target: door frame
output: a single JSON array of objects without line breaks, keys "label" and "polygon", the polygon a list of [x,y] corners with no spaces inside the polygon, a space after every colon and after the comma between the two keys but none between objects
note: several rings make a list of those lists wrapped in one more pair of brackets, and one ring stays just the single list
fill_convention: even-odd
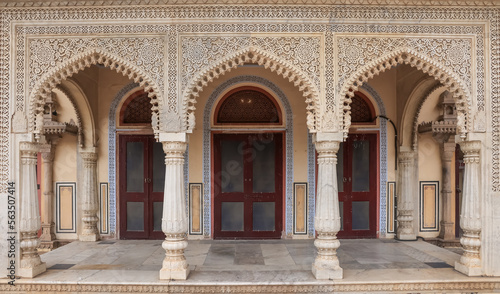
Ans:
[{"label": "door frame", "polygon": [[[124,132],[116,131],[116,141],[115,145],[116,151],[115,161],[116,171],[116,184],[115,188],[116,202],[116,237],[121,240],[123,237],[123,226],[122,221],[127,221],[121,218],[122,212],[122,200],[120,196],[121,186],[123,184],[122,177],[122,167],[121,162],[123,154],[120,151],[121,147],[120,143],[122,138],[126,137],[137,136],[148,138],[154,138],[153,132],[137,131],[128,131]],[[151,231],[149,238],[135,237],[128,237],[125,239],[134,240],[160,240],[164,238],[164,233],[161,231],[157,232]],[[149,215],[150,226],[153,227],[153,211],[151,211],[151,215]],[[152,192],[152,188],[148,206],[152,204],[154,196],[151,194],[159,192]],[[152,155],[153,149],[151,144],[150,152],[151,154],[148,164],[151,165],[152,163]],[[145,224],[146,227],[146,221]]]},{"label": "door frame", "polygon": [[219,134],[236,135],[246,135],[264,133],[268,134],[271,133],[279,133],[282,137],[281,147],[282,151],[281,156],[282,156],[281,165],[282,172],[281,183],[281,198],[280,196],[281,204],[281,232],[280,237],[243,237],[239,238],[231,237],[219,237],[216,239],[281,239],[285,233],[286,225],[286,148],[286,144],[287,140],[286,135],[286,130],[260,129],[250,131],[242,130],[233,130],[229,131],[225,130],[212,130],[210,133],[210,166],[211,182],[210,186],[211,216],[211,226],[212,238],[215,239],[215,220],[216,222],[215,213],[215,186],[214,182],[215,170],[215,155],[214,136]]}]

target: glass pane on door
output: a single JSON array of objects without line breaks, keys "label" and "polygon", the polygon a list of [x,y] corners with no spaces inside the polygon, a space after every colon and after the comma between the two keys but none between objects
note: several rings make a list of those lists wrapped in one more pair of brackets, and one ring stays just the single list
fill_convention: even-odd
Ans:
[{"label": "glass pane on door", "polygon": [[221,231],[244,231],[244,202],[221,202]]},{"label": "glass pane on door", "polygon": [[153,172],[152,170],[153,176],[153,192],[164,192],[165,172],[165,154],[163,150],[162,143],[154,142],[153,145]]},{"label": "glass pane on door", "polygon": [[352,229],[355,230],[369,230],[369,224],[370,226],[369,219],[370,221],[369,214],[369,201],[353,201],[352,204]]},{"label": "glass pane on door", "polygon": [[253,231],[275,231],[275,202],[253,202]]},{"label": "glass pane on door", "polygon": [[243,162],[243,152],[245,143],[241,141],[221,141],[221,169],[220,184],[222,193],[235,192],[243,192],[244,186],[243,181],[244,183]]},{"label": "glass pane on door", "polygon": [[144,231],[144,203],[142,202],[127,202],[127,231]]},{"label": "glass pane on door", "polygon": [[127,192],[144,192],[144,142],[127,142],[126,148],[127,152],[126,164]]},{"label": "glass pane on door", "polygon": [[162,220],[163,206],[163,202],[153,202],[153,231],[161,231],[162,229]]},{"label": "glass pane on door", "polygon": [[344,143],[340,143],[340,146],[337,155],[337,176],[338,192],[344,192],[344,184],[343,180],[344,176],[344,162],[343,164],[344,158],[344,153],[343,146],[344,148]]},{"label": "glass pane on door", "polygon": [[253,193],[275,193],[275,142],[273,141],[266,143],[259,141],[253,141],[253,151],[255,156],[253,160]]},{"label": "glass pane on door", "polygon": [[358,141],[353,141],[352,146],[353,153],[352,158],[352,192],[368,192],[370,188],[370,142],[367,140],[360,140]]}]

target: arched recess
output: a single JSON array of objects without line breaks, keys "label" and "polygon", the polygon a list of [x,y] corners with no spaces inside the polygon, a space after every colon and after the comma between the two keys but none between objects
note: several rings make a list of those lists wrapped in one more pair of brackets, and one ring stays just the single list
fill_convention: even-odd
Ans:
[{"label": "arched recess", "polygon": [[348,131],[351,124],[350,113],[350,103],[355,91],[366,82],[374,77],[387,70],[400,64],[407,64],[418,69],[441,82],[454,97],[457,110],[457,132],[464,138],[470,128],[472,101],[469,89],[459,76],[443,65],[420,53],[410,48],[399,48],[391,53],[369,62],[351,75],[344,83],[340,89],[339,95],[340,99],[340,110],[343,114],[343,126],[344,136],[347,136]]},{"label": "arched recess", "polygon": [[63,81],[90,66],[100,64],[122,74],[140,85],[151,98],[152,110],[153,110],[152,123],[153,129],[157,135],[159,131],[159,111],[161,108],[161,91],[150,77],[141,69],[132,63],[110,53],[98,48],[92,48],[69,59],[60,63],[55,67],[51,69],[38,80],[29,96],[29,101],[30,109],[28,121],[29,131],[34,133],[37,140],[43,132],[43,122],[42,115],[45,102],[52,90],[54,88]]},{"label": "arched recess", "polygon": [[317,131],[317,117],[319,113],[320,105],[319,91],[315,85],[306,74],[286,60],[255,47],[249,47],[224,57],[218,61],[201,70],[191,81],[183,92],[183,116],[186,120],[183,127],[189,132],[193,130],[195,126],[195,120],[194,116],[195,106],[200,93],[209,83],[228,72],[247,63],[257,64],[276,73],[294,84],[302,94],[306,102],[307,120],[307,125],[310,132],[313,133]]},{"label": "arched recess", "polygon": [[[232,78],[226,81],[214,90],[209,97],[205,105],[203,121],[203,203],[203,233],[205,237],[210,237],[212,232],[211,227],[212,206],[211,205],[211,185],[212,173],[211,164],[212,164],[210,139],[211,137],[211,121],[213,113],[212,111],[218,100],[225,92],[238,87],[248,85],[263,87],[268,93],[273,93],[274,98],[282,105],[284,117],[286,138],[285,147],[286,151],[285,170],[285,202],[286,212],[284,229],[287,235],[292,234],[293,204],[291,199],[293,199],[293,115],[291,107],[285,94],[281,91],[279,87],[267,79],[257,76],[246,75]],[[308,205],[308,232],[311,234],[314,230],[313,223],[315,197],[310,197]],[[308,149],[309,157],[314,157],[315,149]],[[313,177],[310,182],[310,186],[314,188],[315,182]]]},{"label": "arched recess", "polygon": [[72,94],[64,87],[60,84],[55,89],[54,87],[53,92],[58,92],[70,102],[76,114],[76,124],[78,128],[78,134],[77,132],[78,142],[80,148],[84,148],[84,130],[82,120],[82,116],[76,101],[75,100]]},{"label": "arched recess", "polygon": [[80,117],[81,121],[80,120],[81,126],[79,126],[79,133],[81,133],[81,137],[79,136],[79,144],[81,149],[83,149],[95,146],[97,138],[95,132],[95,123],[91,108],[88,100],[83,90],[76,82],[71,79],[67,79],[60,84],[56,86],[56,89],[61,89],[67,95],[75,106],[77,113]]},{"label": "arched recess", "polygon": [[436,81],[432,77],[426,76],[418,82],[409,95],[407,100],[404,105],[403,112],[400,119],[398,119],[398,128],[399,132],[398,137],[400,146],[411,147],[417,143],[413,141],[413,135],[415,117],[419,115],[417,113],[422,104],[422,99],[425,99],[429,94],[434,89],[445,86],[440,83]]}]

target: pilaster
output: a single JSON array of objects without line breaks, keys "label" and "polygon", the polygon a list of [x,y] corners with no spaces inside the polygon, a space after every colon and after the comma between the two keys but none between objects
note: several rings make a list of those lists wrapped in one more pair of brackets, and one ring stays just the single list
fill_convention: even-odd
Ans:
[{"label": "pilaster", "polygon": [[21,252],[19,274],[21,277],[32,278],[46,271],[46,264],[42,262],[38,253],[37,248],[40,242],[37,236],[37,233],[41,225],[37,189],[36,167],[37,161],[37,154],[39,150],[39,144],[30,142],[20,142],[21,163],[20,170],[20,205],[19,226],[21,238],[20,246]]},{"label": "pilaster", "polygon": [[415,185],[415,151],[401,151],[398,156],[399,162],[399,172],[400,170],[399,181],[400,181],[397,205],[398,214],[397,218],[398,224],[396,237],[400,240],[415,240],[416,236],[414,228],[414,218],[413,218]]},{"label": "pilaster", "polygon": [[455,142],[449,142],[449,140],[446,142],[442,142],[440,147],[441,151],[442,171],[442,188],[441,192],[443,203],[442,205],[443,209],[443,218],[441,221],[441,229],[439,237],[445,241],[455,241],[455,236],[454,225],[455,225],[453,217],[452,205],[454,198],[452,193],[451,178],[452,161],[454,156],[455,146]]},{"label": "pilaster", "polygon": [[337,235],[340,229],[340,218],[336,169],[337,159],[337,152],[340,145],[340,141],[316,141],[315,144],[318,155],[318,180],[315,219],[315,229],[317,233],[317,237],[314,243],[318,251],[318,253],[312,266],[312,272],[316,279],[343,279],[343,269],[340,267],[337,255],[337,250],[340,245]]},{"label": "pilaster", "polygon": [[38,249],[49,251],[54,249],[54,242],[55,238],[53,216],[52,208],[54,195],[53,190],[53,165],[55,144],[53,143],[43,145],[41,150],[42,166],[42,196],[43,206],[41,218],[42,222],[42,234],[40,237],[41,244]]},{"label": "pilaster", "polygon": [[164,196],[162,226],[162,230],[165,234],[166,238],[162,245],[166,253],[159,275],[160,279],[171,279],[186,280],[190,271],[184,255],[184,251],[188,244],[186,236],[188,227],[184,195],[184,173],[183,169],[184,161],[184,154],[186,150],[187,144],[185,140],[179,141],[172,141],[167,139],[183,139],[176,133],[174,137],[163,134],[160,134],[165,154],[165,167],[166,165]]},{"label": "pilaster", "polygon": [[464,250],[463,254],[459,261],[455,263],[455,269],[469,276],[478,276],[482,274],[481,258],[480,253],[481,241],[480,237],[481,231],[481,202],[480,186],[481,181],[480,158],[481,141],[465,141],[460,143],[461,149],[464,155],[465,170],[464,173],[463,192],[462,205],[460,217],[460,223],[463,233],[460,242]]},{"label": "pilaster", "polygon": [[97,153],[93,152],[80,152],[83,160],[83,206],[82,204],[83,215],[82,219],[83,225],[83,230],[79,237],[79,241],[85,241],[94,242],[101,239],[100,237],[97,225],[98,220],[97,213],[99,206],[98,207],[97,190],[97,175],[96,171],[97,167]]}]

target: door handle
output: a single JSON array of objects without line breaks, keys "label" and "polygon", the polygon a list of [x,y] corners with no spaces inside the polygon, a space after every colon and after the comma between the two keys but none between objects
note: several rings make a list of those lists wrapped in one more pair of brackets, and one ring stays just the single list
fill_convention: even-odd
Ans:
[{"label": "door handle", "polygon": [[145,178],[144,181],[144,183],[151,183],[151,178]]},{"label": "door handle", "polygon": [[347,178],[345,177],[343,177],[343,181],[344,183],[347,182]]}]

